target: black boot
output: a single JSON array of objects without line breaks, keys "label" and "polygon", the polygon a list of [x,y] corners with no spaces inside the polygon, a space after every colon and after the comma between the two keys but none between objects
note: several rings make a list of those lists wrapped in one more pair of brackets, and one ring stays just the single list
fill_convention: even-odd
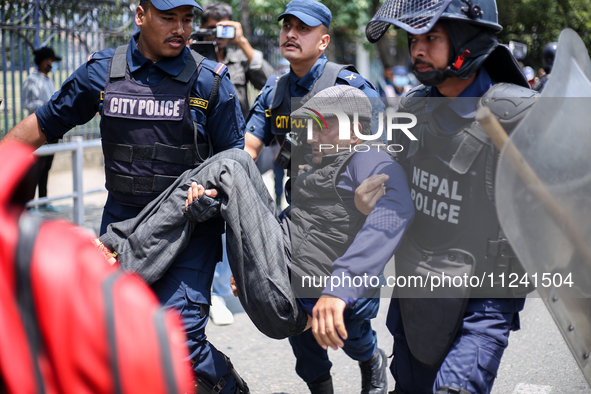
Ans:
[{"label": "black boot", "polygon": [[388,387],[387,372],[387,358],[383,350],[378,348],[372,357],[368,360],[364,362],[358,362],[361,370],[362,386],[361,394],[387,394]]},{"label": "black boot", "polygon": [[334,392],[333,388],[332,377],[329,377],[328,379],[318,383],[319,382],[307,383],[311,394],[333,394]]}]

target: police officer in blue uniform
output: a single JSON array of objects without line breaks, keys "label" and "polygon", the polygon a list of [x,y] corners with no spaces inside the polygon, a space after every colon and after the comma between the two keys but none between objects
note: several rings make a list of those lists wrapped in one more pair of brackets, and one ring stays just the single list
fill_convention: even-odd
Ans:
[{"label": "police officer in blue uniform", "polygon": [[[280,45],[282,56],[290,62],[290,73],[270,77],[250,111],[247,120],[245,140],[245,149],[255,160],[265,145],[269,145],[275,140],[284,143],[286,133],[291,131],[290,115],[292,111],[291,97],[301,98],[301,106],[317,93],[329,87],[337,85],[348,85],[360,89],[370,98],[380,97],[372,84],[356,72],[355,67],[336,64],[327,60],[324,52],[330,41],[329,30],[332,14],[326,6],[316,0],[292,0],[287,6],[285,12],[278,17],[282,24],[280,35]],[[311,331],[309,330],[298,336],[289,339],[297,359],[296,372],[308,385],[312,393],[332,393],[333,389],[330,371],[331,365],[326,351],[316,341]],[[362,366],[363,379],[366,383],[363,393],[380,393],[387,389],[387,382],[382,382],[385,377],[382,371],[383,364],[381,354],[377,350],[376,340],[368,323],[363,332],[363,337],[357,343],[363,343],[363,348],[354,349],[353,341],[349,341],[350,351],[359,362],[365,362]],[[359,319],[367,322],[377,314],[379,299],[369,299],[363,311],[364,316]],[[292,155],[292,167],[298,164],[305,164],[301,155]],[[286,196],[289,204],[291,199],[290,192],[291,181],[287,181]],[[321,298],[319,304],[334,302],[334,299]],[[307,304],[311,316],[316,300]],[[288,176],[292,175],[288,167]],[[378,386],[372,388],[372,383]]]},{"label": "police officer in blue uniform", "polygon": [[332,16],[330,10],[320,2],[313,0],[293,0],[288,4],[284,13],[279,16],[278,20],[283,22],[280,34],[280,45],[282,56],[290,62],[290,71],[282,76],[271,76],[265,85],[248,115],[245,139],[245,148],[255,160],[265,145],[269,145],[275,138],[282,142],[285,134],[290,131],[290,122],[283,120],[291,114],[291,97],[302,98],[300,105],[320,91],[331,86],[346,84],[360,89],[369,97],[379,97],[375,87],[367,80],[357,73],[354,67],[341,65],[329,61],[323,53],[331,40],[328,32]]},{"label": "police officer in blue uniform", "polygon": [[[411,194],[415,204],[415,219],[396,254],[396,276],[441,277],[442,273],[455,277],[492,275],[496,278],[514,273],[521,278],[524,272],[506,239],[499,224],[494,203],[494,175],[498,151],[474,119],[477,106],[487,105],[509,132],[526,115],[536,98],[518,64],[506,47],[498,44],[495,34],[503,28],[497,23],[497,8],[494,0],[449,0],[424,10],[418,2],[403,0],[388,0],[368,24],[366,34],[370,42],[377,42],[391,25],[407,31],[414,72],[422,85],[410,91],[398,111],[414,113],[419,123],[412,129],[416,142],[401,134],[398,141],[404,148],[399,159],[406,168]],[[428,288],[398,288],[390,306],[387,325],[394,338],[394,357],[390,368],[396,381],[395,393],[480,394],[490,393],[510,332],[519,329],[519,312],[524,308],[525,294],[532,289],[522,286],[512,288],[488,281],[481,287],[472,288],[474,282],[470,279],[470,285],[438,292],[439,299]],[[363,212],[380,196],[369,193],[379,188],[379,176],[358,188],[356,198]]]},{"label": "police officer in blue uniform", "polygon": [[[73,127],[85,123],[100,113],[107,188],[109,192],[102,219],[101,234],[108,224],[134,217],[153,199],[186,170],[196,166],[210,155],[231,148],[243,148],[244,121],[235,92],[224,65],[207,60],[186,48],[186,42],[192,32],[195,7],[201,9],[194,0],[142,0],[136,10],[135,21],[140,30],[130,41],[128,45],[95,53],[69,77],[50,101],[17,125],[2,140],[18,139],[37,147],[48,141],[55,141]],[[216,262],[221,260],[221,236],[224,227],[221,219],[214,219],[196,228],[189,244],[165,273],[152,287],[163,304],[179,310],[186,330],[194,370],[202,392],[208,392],[200,386],[216,386],[219,393],[235,393],[238,389],[225,357],[206,340],[205,329],[208,319],[211,286]]]}]

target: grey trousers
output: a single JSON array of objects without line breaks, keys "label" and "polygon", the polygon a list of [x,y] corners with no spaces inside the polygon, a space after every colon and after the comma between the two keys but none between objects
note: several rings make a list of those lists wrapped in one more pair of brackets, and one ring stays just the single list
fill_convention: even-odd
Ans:
[{"label": "grey trousers", "polygon": [[257,328],[268,337],[279,339],[300,334],[307,324],[307,315],[294,295],[290,283],[289,263],[290,249],[288,226],[282,225],[276,215],[275,203],[269,194],[254,162],[246,152],[235,148],[214,155],[196,169],[185,172],[166,190],[143,209],[137,217],[109,225],[106,232],[100,239],[111,250],[117,252],[119,262],[124,270],[137,272],[149,285],[159,279],[187,243],[195,224],[185,218],[183,212],[188,189],[193,181],[208,188],[215,187],[228,197],[222,201],[220,212],[226,223],[228,259],[237,285],[240,302]]}]

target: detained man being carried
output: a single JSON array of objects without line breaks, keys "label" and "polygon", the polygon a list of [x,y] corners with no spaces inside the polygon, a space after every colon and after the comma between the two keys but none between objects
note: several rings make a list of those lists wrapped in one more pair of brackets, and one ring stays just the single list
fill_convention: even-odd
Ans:
[{"label": "detained man being carried", "polygon": [[[147,282],[156,280],[171,259],[183,249],[196,221],[207,220],[218,208],[212,197],[219,193],[219,212],[227,223],[228,255],[242,305],[259,330],[273,338],[291,337],[296,341],[304,335],[314,335],[319,345],[312,358],[321,357],[328,347],[342,347],[355,360],[386,366],[385,355],[379,349],[369,321],[378,313],[379,290],[375,289],[373,298],[367,282],[357,287],[358,280],[344,280],[336,287],[333,278],[378,277],[398,247],[401,238],[413,219],[414,210],[403,169],[384,150],[371,147],[354,149],[367,141],[362,136],[371,133],[372,104],[360,89],[344,85],[328,88],[320,92],[291,116],[312,120],[306,137],[313,150],[293,187],[293,206],[276,218],[274,204],[252,159],[244,151],[232,150],[215,155],[197,169],[185,173],[135,219],[111,225],[100,239],[108,249],[115,251],[122,268],[138,272]],[[379,173],[384,195],[368,216],[355,209],[355,190],[366,178]],[[349,133],[342,133],[335,110],[342,112],[352,121],[345,123]],[[317,367],[324,375],[330,372],[330,361]],[[308,322],[308,315],[312,316],[312,332],[303,332]],[[317,287],[321,277],[324,285]],[[317,114],[315,120],[308,113]]]}]

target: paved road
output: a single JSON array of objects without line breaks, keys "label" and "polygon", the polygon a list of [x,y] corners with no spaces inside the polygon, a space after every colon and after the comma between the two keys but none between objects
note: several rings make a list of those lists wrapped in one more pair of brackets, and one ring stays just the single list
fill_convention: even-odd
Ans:
[{"label": "paved road", "polygon": [[[521,316],[522,330],[511,334],[510,344],[504,356],[492,394],[591,394],[591,391],[540,298],[531,298],[526,303],[526,307]],[[235,312],[235,324],[228,326],[217,326],[210,324],[206,331],[211,342],[231,357],[236,367],[252,388],[253,393],[270,394],[306,394],[307,389],[294,372],[295,359],[287,340],[278,341],[267,338],[259,332],[249,320],[236,300],[228,300],[228,304]],[[352,393],[359,392],[360,376],[357,364],[346,356],[343,351],[330,351],[329,355],[334,364],[333,369],[335,393]],[[383,299],[378,317],[372,323],[378,335],[379,346],[391,353],[392,339],[384,325],[387,308],[388,299]],[[394,382],[390,375],[389,380],[390,389],[394,389]]]},{"label": "paved road", "polygon": [[[504,356],[492,394],[591,394],[590,389],[540,298],[531,298],[526,303],[525,309],[521,316],[522,329],[511,335],[509,347]],[[228,304],[235,313],[235,324],[228,326],[217,326],[210,324],[206,331],[212,343],[231,358],[238,370],[246,380],[255,394],[307,394],[307,387],[294,372],[295,359],[287,340],[276,341],[260,334],[243,311],[237,299],[228,299]],[[358,366],[341,351],[330,351],[330,357],[334,364],[333,376],[336,393],[359,393],[360,377]],[[87,228],[98,231],[102,209],[106,196],[105,192],[85,197]],[[384,324],[389,299],[383,299],[378,317],[372,323],[377,333],[379,346],[391,354],[392,340]],[[52,172],[49,179],[49,196],[71,192],[71,174],[67,172]],[[87,168],[84,174],[85,190],[94,189],[104,184],[104,177],[102,168]],[[65,201],[54,204],[62,207],[62,212],[49,216],[72,218],[71,202]],[[394,387],[394,380],[389,375],[391,391]]]}]

